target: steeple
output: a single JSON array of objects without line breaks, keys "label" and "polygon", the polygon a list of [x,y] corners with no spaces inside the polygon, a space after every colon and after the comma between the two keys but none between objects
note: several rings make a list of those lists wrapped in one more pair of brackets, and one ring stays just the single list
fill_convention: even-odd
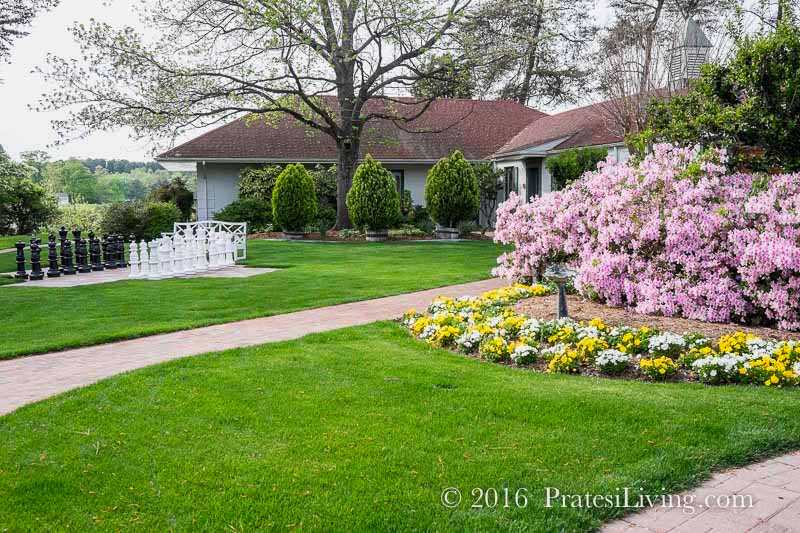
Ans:
[{"label": "steeple", "polygon": [[690,80],[699,78],[701,66],[706,63],[712,44],[703,32],[701,27],[692,17],[688,17],[684,26],[683,31],[679,33],[674,45],[670,50],[670,88],[675,91],[688,87]]}]

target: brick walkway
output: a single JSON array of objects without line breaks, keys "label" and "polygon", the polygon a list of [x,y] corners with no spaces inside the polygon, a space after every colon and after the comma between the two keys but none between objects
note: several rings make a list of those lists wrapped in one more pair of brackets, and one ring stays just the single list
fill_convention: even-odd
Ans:
[{"label": "brick walkway", "polygon": [[[715,474],[708,482],[688,494],[693,497],[695,512],[691,513],[681,508],[655,507],[610,524],[601,530],[605,533],[711,533],[761,532],[784,533],[800,531],[800,451],[743,468]],[[724,503],[735,502],[738,509]],[[705,509],[706,497],[711,505]]]},{"label": "brick walkway", "polygon": [[84,386],[113,375],[165,361],[203,353],[297,338],[309,333],[325,331],[398,317],[411,307],[425,308],[436,295],[460,296],[477,294],[505,285],[497,278],[483,281],[364,301],[165,334],[71,350],[21,358],[0,362],[0,415],[6,414],[19,407],[77,387]]}]

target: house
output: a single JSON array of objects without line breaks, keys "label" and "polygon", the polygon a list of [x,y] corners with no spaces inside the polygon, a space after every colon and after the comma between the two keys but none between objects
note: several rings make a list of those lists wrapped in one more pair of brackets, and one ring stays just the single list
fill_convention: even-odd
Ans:
[{"label": "house", "polygon": [[[620,160],[628,156],[620,137],[613,134],[602,106],[595,105],[551,115],[511,101],[444,99],[435,101],[419,118],[399,124],[382,118],[369,121],[363,132],[360,150],[363,158],[368,152],[394,174],[399,190],[409,190],[414,204],[424,205],[424,191],[427,173],[438,160],[459,149],[470,162],[493,161],[498,167],[506,169],[505,183],[498,197],[502,202],[512,190],[526,197],[550,192],[550,179],[543,162],[547,157],[569,148],[588,146],[606,146]],[[305,125],[287,114],[274,121],[238,119],[167,151],[156,158],[163,164],[193,163],[197,170],[196,204],[198,219],[208,219],[238,197],[239,172],[245,167],[272,164],[302,163],[310,166],[336,163],[336,146],[329,136]],[[381,111],[379,106],[395,105],[394,114],[399,107],[411,117],[419,110],[417,101],[406,97],[401,106],[381,100],[368,103],[367,112]],[[329,98],[328,105],[335,105],[335,99]]]}]

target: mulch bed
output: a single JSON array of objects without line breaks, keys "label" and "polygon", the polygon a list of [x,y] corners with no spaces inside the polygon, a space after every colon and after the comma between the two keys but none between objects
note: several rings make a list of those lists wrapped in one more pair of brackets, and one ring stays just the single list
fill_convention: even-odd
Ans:
[{"label": "mulch bed", "polygon": [[[800,332],[789,332],[767,327],[754,327],[737,324],[710,323],[701,321],[652,315],[645,315],[590,301],[576,295],[567,295],[570,318],[580,321],[587,321],[599,317],[608,325],[624,325],[635,328],[642,326],[652,327],[664,331],[671,331],[676,333],[693,332],[701,333],[711,339],[717,339],[721,336],[739,331],[753,334],[764,339],[785,340],[800,340]],[[542,297],[529,298],[516,303],[514,310],[536,318],[552,320],[556,318],[557,295],[549,295]]]},{"label": "mulch bed", "polygon": [[[322,240],[336,242],[366,242],[365,237],[351,238],[341,238],[337,230],[330,230],[324,237],[318,232],[304,234],[303,240],[310,240],[317,241]],[[388,239],[390,241],[419,241],[434,240],[436,236],[430,235],[422,236],[393,236]],[[284,239],[284,234],[281,232],[266,232],[264,233],[257,233],[248,235],[248,239]],[[473,233],[468,236],[462,236],[461,239],[476,240],[492,240],[491,236],[478,233]]]}]

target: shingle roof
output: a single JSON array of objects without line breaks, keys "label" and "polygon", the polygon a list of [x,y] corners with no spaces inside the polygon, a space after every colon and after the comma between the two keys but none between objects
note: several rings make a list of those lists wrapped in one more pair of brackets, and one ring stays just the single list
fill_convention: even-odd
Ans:
[{"label": "shingle roof", "polygon": [[[449,99],[434,101],[421,117],[400,127],[389,120],[377,119],[369,121],[363,131],[361,145],[362,156],[369,153],[379,160],[437,160],[450,154],[458,148],[468,160],[478,160],[487,158],[533,121],[548,116],[542,112],[513,102]],[[283,115],[276,124],[268,124],[264,121],[253,121],[249,124],[242,118],[215,129],[159,155],[156,159],[165,160],[238,159],[247,160],[271,159],[300,161],[311,160],[336,160],[336,146],[330,136],[306,126],[288,115]],[[367,111],[372,112],[387,104],[382,99],[368,102]],[[411,116],[415,105],[399,105]],[[335,99],[329,98],[330,104],[335,104]],[[413,99],[403,99],[411,104]]]},{"label": "shingle roof", "polygon": [[520,151],[560,139],[567,138],[562,142],[549,148],[558,150],[585,146],[604,145],[618,143],[623,141],[622,135],[614,132],[613,121],[608,107],[603,103],[596,103],[587,106],[544,117],[533,122],[501,147],[494,155],[499,156]]}]

